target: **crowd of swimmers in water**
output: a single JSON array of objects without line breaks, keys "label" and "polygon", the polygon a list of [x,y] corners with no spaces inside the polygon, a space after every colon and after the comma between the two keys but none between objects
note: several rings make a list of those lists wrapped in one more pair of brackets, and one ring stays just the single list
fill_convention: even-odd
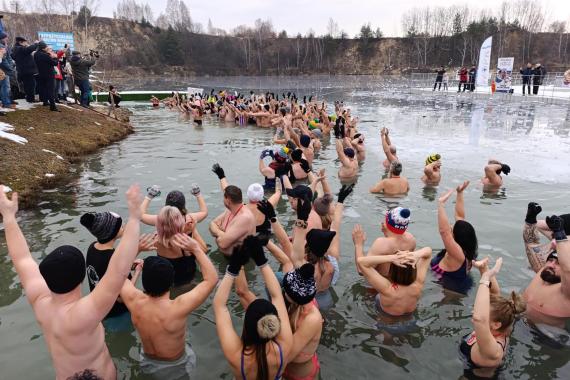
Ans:
[{"label": "crowd of swimmers in water", "polygon": [[[197,184],[189,192],[197,201],[197,210],[189,210],[185,194],[175,189],[167,194],[165,204],[155,216],[148,211],[153,199],[162,194],[159,186],[150,186],[144,199],[138,185],[131,186],[125,194],[129,215],[126,223],[115,212],[98,210],[84,214],[79,220],[97,239],[84,252],[71,245],[60,246],[37,263],[17,222],[18,197],[0,186],[0,208],[8,252],[43,333],[58,379],[116,379],[117,371],[105,342],[105,328],[112,328],[114,320],[129,318],[140,336],[140,370],[169,379],[192,373],[197,357],[186,340],[187,318],[213,294],[213,308],[220,347],[235,379],[273,379],[306,380],[319,378],[320,367],[318,352],[324,322],[321,309],[333,306],[327,291],[339,280],[340,238],[345,199],[352,193],[360,162],[366,159],[365,137],[358,129],[358,121],[341,101],[331,106],[312,97],[297,98],[296,94],[233,94],[223,92],[185,97],[176,94],[164,100],[152,99],[152,105],[188,114],[200,125],[203,117],[216,117],[224,121],[275,128],[275,149],[264,149],[259,156],[259,171],[264,183],[252,183],[246,190],[247,199],[218,163],[211,169],[219,179],[225,211],[209,221],[209,231],[215,242],[211,250],[196,227],[208,218],[208,207]],[[365,250],[366,235],[358,224],[352,228],[355,270],[377,293],[378,312],[394,318],[397,328],[404,327],[417,306],[430,269],[443,287],[464,294],[476,284],[476,290],[472,321],[474,331],[457,342],[469,370],[477,376],[491,376],[502,364],[516,318],[523,312],[535,323],[563,328],[570,314],[570,214],[554,215],[538,221],[541,205],[531,202],[521,223],[528,261],[536,275],[523,293],[502,294],[498,280],[503,258],[478,257],[477,233],[465,214],[464,194],[468,181],[442,195],[438,200],[437,221],[444,250],[433,255],[431,247],[419,247],[409,227],[411,210],[399,206],[379,216],[382,234]],[[369,190],[388,195],[407,193],[411,185],[402,175],[403,165],[387,128],[379,130],[385,159],[382,165],[388,174]],[[323,169],[317,170],[321,140],[335,138],[341,188],[335,195]],[[488,160],[482,181],[486,188],[500,188],[511,167],[496,160]],[[422,181],[433,186],[441,181],[442,156],[436,153],[427,155]],[[242,331],[236,330],[228,304],[234,290],[245,312]],[[296,219],[291,231],[285,229],[276,210],[285,195]],[[262,276],[266,290],[260,294],[252,293],[246,275],[255,266]],[[207,253],[217,249],[228,259],[225,273],[218,273]],[[446,204],[455,195],[454,223],[448,219]],[[141,223],[157,228],[153,234],[140,235]],[[90,293],[82,296],[81,285],[87,275]],[[136,257],[143,251],[155,252],[143,260]],[[472,269],[481,273],[474,285]],[[142,289],[136,285],[141,276]]]}]

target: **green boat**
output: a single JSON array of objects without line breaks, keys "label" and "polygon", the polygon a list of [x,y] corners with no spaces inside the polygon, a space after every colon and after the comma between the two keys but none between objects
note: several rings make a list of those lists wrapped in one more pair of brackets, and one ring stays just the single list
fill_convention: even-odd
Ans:
[{"label": "green boat", "polygon": [[[153,96],[159,99],[163,99],[171,96],[174,91],[125,91],[119,93],[121,97],[122,101],[150,101],[151,97]],[[97,102],[108,102],[108,92],[93,92],[92,95],[93,100]],[[184,91],[179,91],[179,93],[187,93]]]}]

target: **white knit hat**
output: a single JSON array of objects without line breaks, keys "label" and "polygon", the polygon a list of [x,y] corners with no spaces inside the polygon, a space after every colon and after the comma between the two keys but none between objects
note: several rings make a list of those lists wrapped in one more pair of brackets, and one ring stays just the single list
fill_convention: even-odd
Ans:
[{"label": "white knit hat", "polygon": [[258,202],[264,199],[264,190],[262,186],[258,183],[253,183],[248,187],[247,192],[247,196],[250,202]]}]

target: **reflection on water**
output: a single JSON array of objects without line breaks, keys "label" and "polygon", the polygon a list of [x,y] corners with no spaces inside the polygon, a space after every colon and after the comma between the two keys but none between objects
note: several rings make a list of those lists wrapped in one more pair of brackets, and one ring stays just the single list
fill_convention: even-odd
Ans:
[{"label": "reflection on water", "polygon": [[[465,295],[442,289],[430,272],[410,332],[378,315],[374,295],[355,270],[350,232],[355,223],[363,225],[370,245],[379,234],[385,210],[400,205],[412,209],[410,232],[414,234],[420,246],[431,246],[436,253],[443,247],[438,233],[436,201],[440,194],[466,180],[472,180],[465,194],[467,216],[479,233],[480,255],[505,258],[499,278],[503,290],[523,290],[534,274],[528,268],[521,235],[527,203],[532,199],[553,212],[569,212],[570,172],[569,110],[565,107],[527,102],[502,104],[495,100],[471,102],[463,97],[440,97],[431,93],[421,96],[392,91],[392,83],[351,77],[349,82],[331,77],[298,79],[291,83],[283,79],[228,79],[237,90],[275,88],[303,93],[302,88],[313,89],[330,103],[342,99],[361,120],[368,153],[353,194],[347,199],[345,217],[341,232],[341,277],[330,295],[333,307],[323,312],[325,323],[319,352],[322,379],[373,378],[403,379],[418,375],[427,378],[458,378],[463,375],[463,365],[457,353],[460,337],[470,332],[474,289]],[[192,183],[199,183],[209,207],[209,219],[217,216],[223,208],[218,179],[209,169],[217,161],[224,167],[229,181],[243,188],[262,179],[256,167],[260,150],[271,145],[273,131],[216,122],[205,118],[203,127],[196,127],[175,113],[133,104],[135,134],[93,155],[76,167],[78,177],[72,183],[48,190],[36,208],[22,213],[20,221],[36,260],[60,244],[75,244],[84,251],[93,239],[79,223],[79,216],[88,210],[112,210],[127,215],[123,194],[131,182],[139,182],[143,188],[160,183],[164,194],[176,188],[186,192],[190,209],[198,208],[188,191]],[[6,252],[5,240],[0,239],[0,322],[2,378],[52,379],[54,375],[42,335],[19,285]],[[568,378],[570,374],[568,332],[537,332],[522,320],[515,327],[502,377],[530,379]],[[213,322],[211,299],[189,318],[188,337],[198,357],[196,379],[232,378],[221,352]],[[384,175],[379,130],[387,126],[412,188],[407,196],[386,198],[367,192]],[[136,333],[132,330],[106,333],[107,342],[122,379],[146,379],[138,365],[140,342]],[[488,158],[496,158],[509,164],[513,170],[497,193],[485,194],[479,181]],[[334,143],[324,140],[323,149],[315,163],[317,169],[325,167],[335,194],[340,187]],[[442,154],[442,180],[438,187],[425,186],[420,180],[426,155]],[[291,230],[294,217],[284,199],[277,208],[286,229]],[[263,294],[263,280],[251,266],[246,273],[256,294]],[[228,304],[239,332],[243,310],[234,296]],[[220,274],[227,264],[221,252],[214,251],[209,254]],[[223,86],[225,78],[200,79],[205,86]],[[213,244],[204,222],[198,228],[208,244]],[[165,197],[152,201],[150,212],[157,212]]]}]

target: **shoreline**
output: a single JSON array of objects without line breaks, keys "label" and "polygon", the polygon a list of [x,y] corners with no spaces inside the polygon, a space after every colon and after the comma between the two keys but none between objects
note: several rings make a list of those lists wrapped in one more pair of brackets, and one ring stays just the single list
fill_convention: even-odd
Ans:
[{"label": "shoreline", "polygon": [[[59,105],[60,112],[52,112],[46,107],[37,105],[28,109],[18,109],[1,118],[0,122],[7,129],[6,133],[17,136],[21,143],[0,136],[0,183],[9,187],[20,195],[20,205],[22,209],[32,208],[40,197],[42,190],[69,181],[73,174],[70,170],[73,164],[79,162],[87,155],[93,153],[99,149],[126,138],[129,134],[134,133],[133,128],[128,122],[118,121],[99,113],[76,106]],[[20,104],[26,103],[23,99]]]}]

